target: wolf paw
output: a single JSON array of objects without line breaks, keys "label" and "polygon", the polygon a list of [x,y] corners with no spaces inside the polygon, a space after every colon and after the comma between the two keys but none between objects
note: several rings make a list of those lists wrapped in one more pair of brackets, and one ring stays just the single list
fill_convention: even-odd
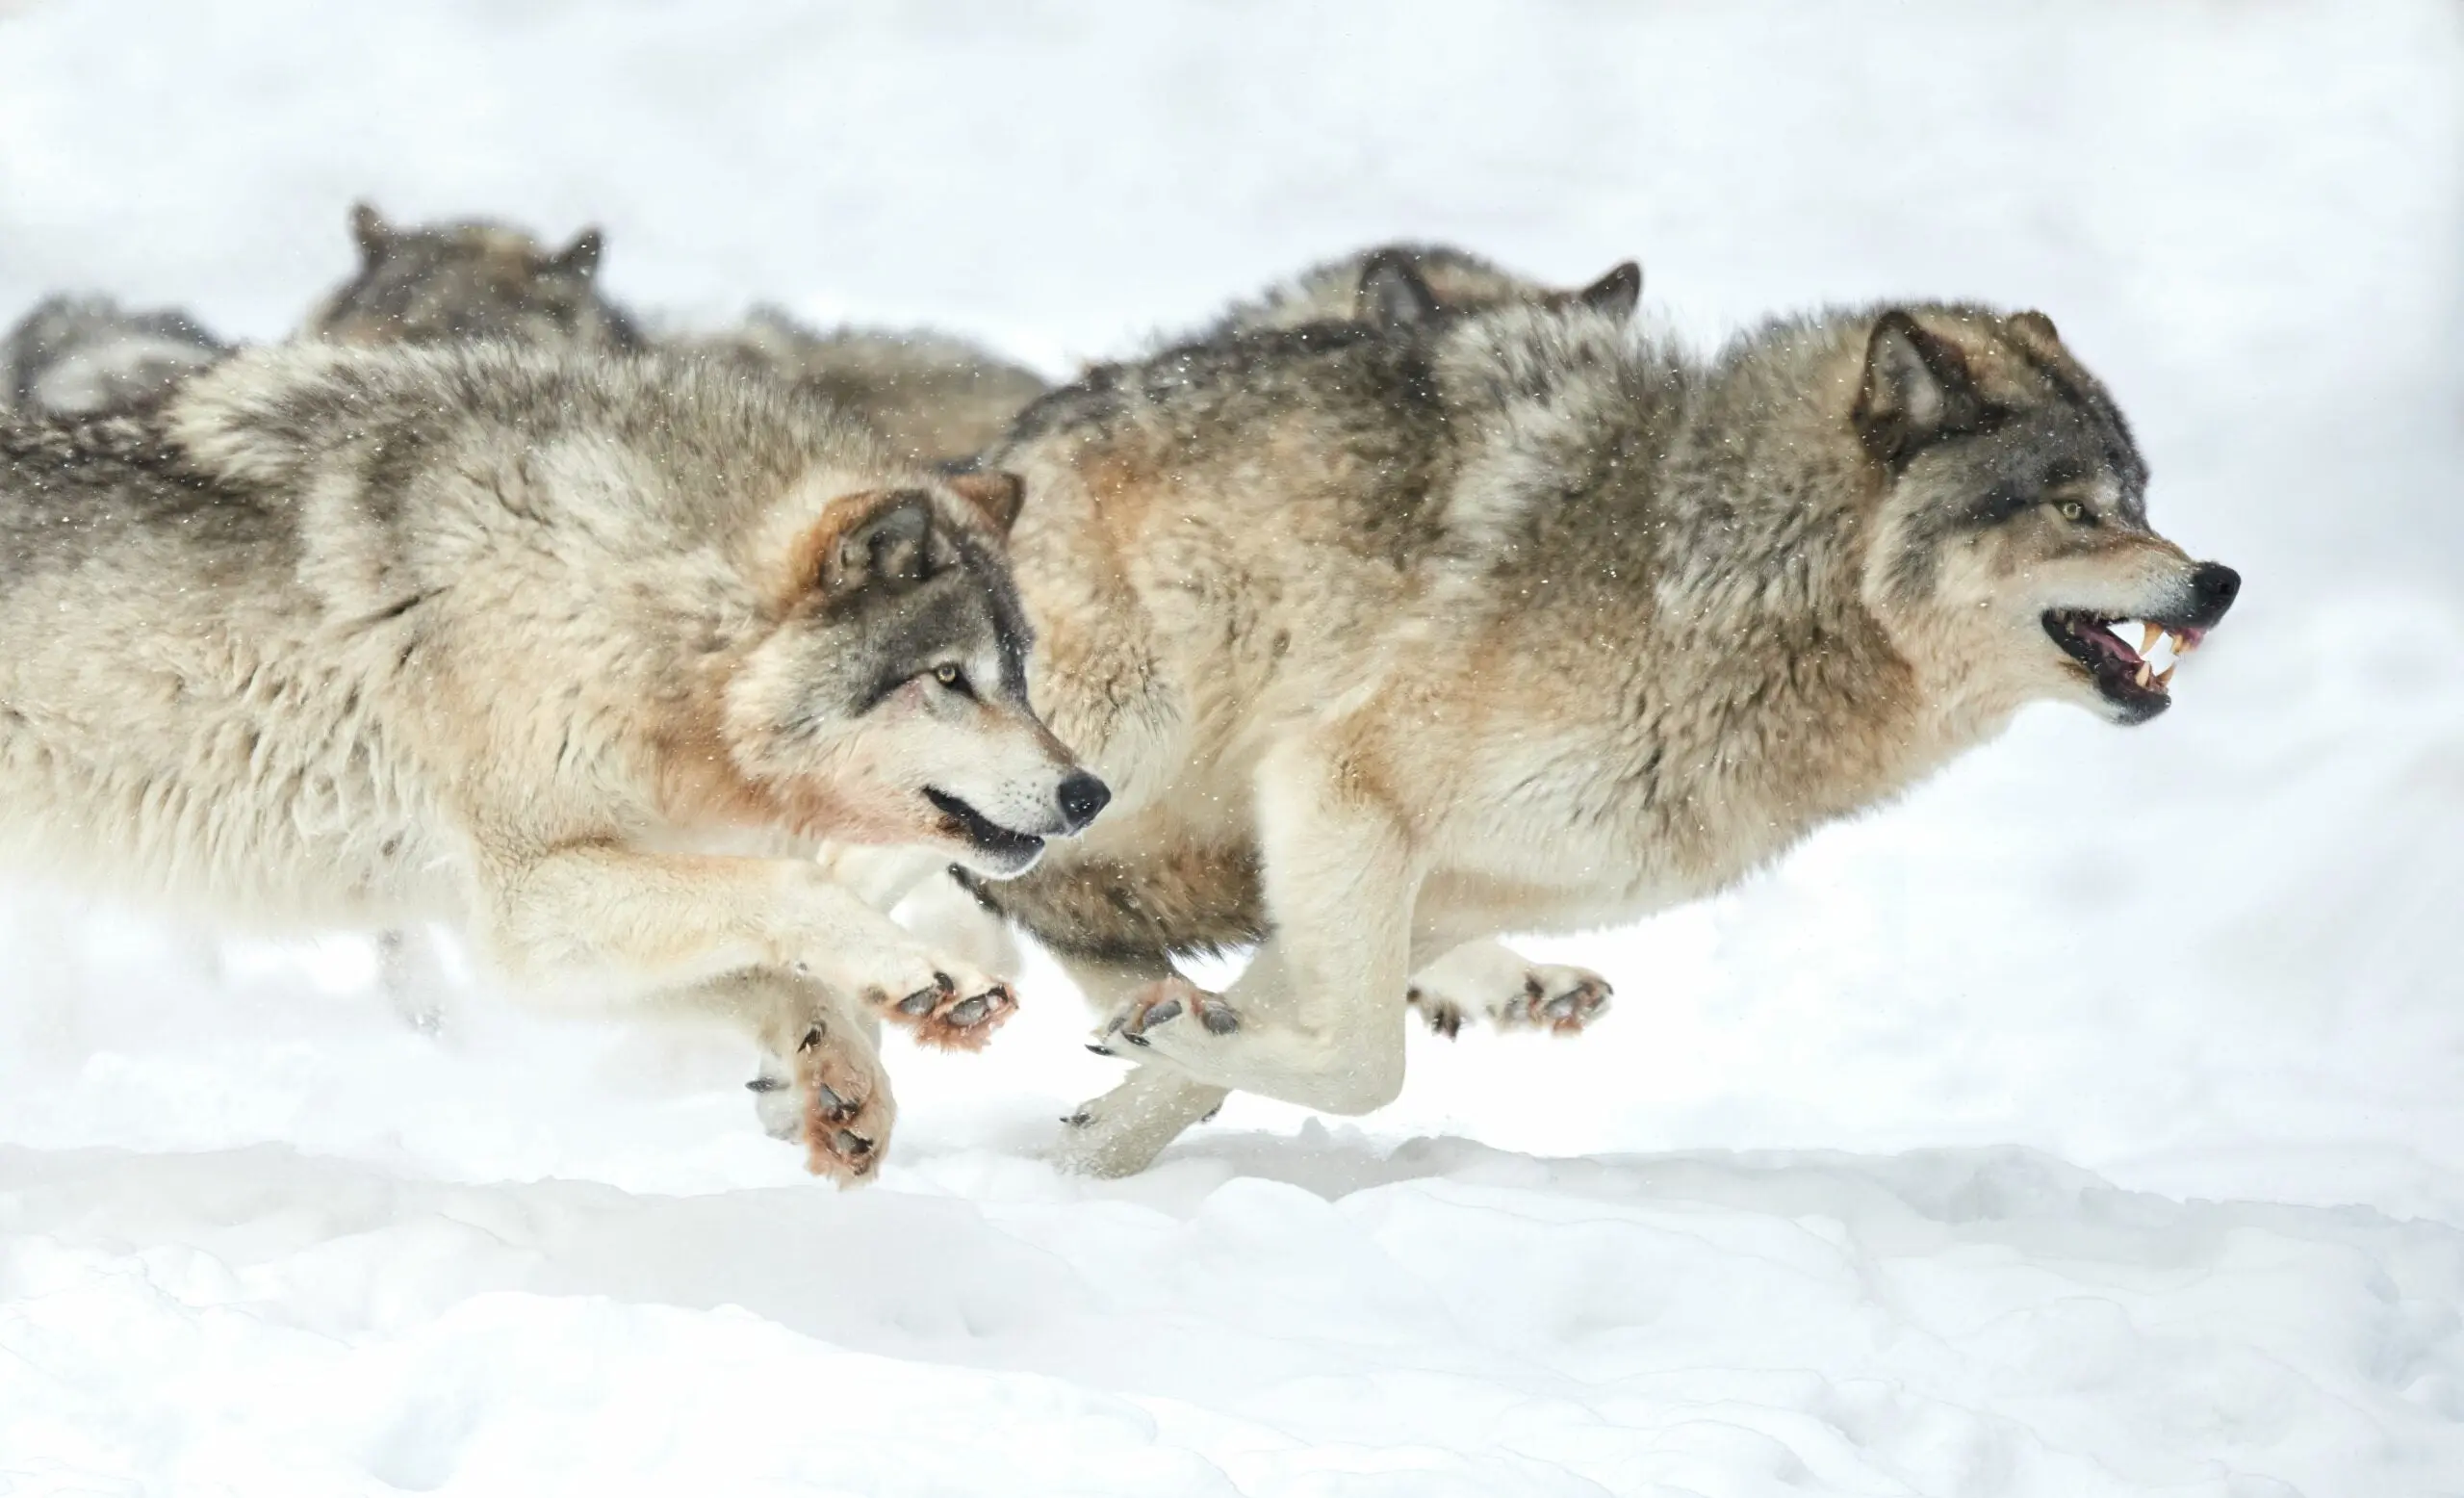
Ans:
[{"label": "wolf paw", "polygon": [[1407,1004],[1419,1011],[1432,1032],[1446,1039],[1456,1039],[1469,1016],[1461,1005],[1415,986],[1407,990]]},{"label": "wolf paw", "polygon": [[1125,1008],[1107,1021],[1088,1048],[1103,1055],[1120,1055],[1151,1047],[1155,1038],[1168,1026],[1193,1027],[1214,1037],[1229,1036],[1242,1028],[1239,1015],[1221,996],[1210,994],[1185,979],[1173,977],[1146,985]]},{"label": "wolf paw", "polygon": [[[887,1077],[868,1046],[858,1047],[828,1024],[817,1023],[807,1033],[786,1069],[766,1060],[761,1074],[751,1083],[765,1128],[776,1137],[800,1140],[806,1146],[808,1169],[843,1185],[862,1183],[872,1177],[886,1151],[896,1111]],[[792,1082],[778,1073],[791,1069]]]},{"label": "wolf paw", "polygon": [[866,999],[885,1021],[910,1027],[917,1044],[937,1049],[981,1050],[1019,1005],[1010,985],[995,980],[980,992],[966,993],[949,973],[936,971],[934,985],[892,1000],[879,989],[866,993]]},{"label": "wolf paw", "polygon": [[1527,972],[1521,993],[1493,1007],[1492,1016],[1501,1029],[1530,1028],[1545,1029],[1557,1034],[1578,1034],[1608,1010],[1613,991],[1608,981],[1591,970],[1574,967],[1534,965]]}]

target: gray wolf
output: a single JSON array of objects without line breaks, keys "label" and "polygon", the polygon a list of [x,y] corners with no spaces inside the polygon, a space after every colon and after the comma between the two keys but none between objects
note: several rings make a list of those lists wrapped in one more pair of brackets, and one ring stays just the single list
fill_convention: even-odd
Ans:
[{"label": "gray wolf", "polygon": [[799,390],[824,399],[874,426],[908,461],[934,465],[971,457],[1006,432],[1013,418],[1050,387],[1042,376],[958,337],[923,330],[899,332],[845,327],[825,333],[809,329],[775,308],[757,307],[736,327],[723,333],[679,338],[674,347],[784,381]]},{"label": "gray wolf", "polygon": [[[1199,342],[1331,322],[1397,331],[1422,327],[1510,303],[1589,309],[1619,321],[1632,316],[1644,282],[1639,265],[1627,260],[1579,288],[1556,288],[1509,271],[1467,250],[1430,244],[1394,244],[1367,248],[1313,267],[1225,311]],[[1532,1028],[1573,1034],[1606,1013],[1612,987],[1602,975],[1576,966],[1533,963],[1494,941],[1480,941],[1438,957],[1413,975],[1406,1000],[1442,1035],[1454,1038],[1470,1017],[1483,1017],[1502,1028]],[[943,882],[930,880],[914,861],[855,851],[836,860],[842,876],[890,903],[904,896],[916,902],[911,917],[945,945],[965,942],[974,949],[1000,956],[1000,948],[979,933],[985,925],[981,905],[942,897]]]},{"label": "gray wolf", "polygon": [[541,347],[568,347],[623,352],[641,349],[645,340],[629,315],[599,294],[596,282],[604,242],[600,230],[588,227],[563,247],[550,249],[525,231],[496,221],[473,220],[402,227],[390,224],[372,206],[360,202],[350,210],[350,229],[361,258],[357,273],[318,304],[301,331],[304,338],[352,345],[504,340]]},{"label": "gray wolf", "polygon": [[106,297],[55,297],[38,303],[0,340],[0,403],[62,413],[91,413],[139,405],[156,399],[179,380],[222,359],[232,349],[183,312],[167,309],[131,312]]},{"label": "gray wolf", "polygon": [[942,1046],[979,1046],[1014,1005],[1004,984],[926,947],[826,877],[810,854],[822,841],[917,844],[994,879],[1024,871],[1052,839],[1082,831],[1107,796],[1028,707],[1023,667],[1030,635],[1000,553],[1019,489],[1006,474],[937,477],[900,463],[862,428],[793,396],[673,360],[564,358],[504,346],[358,349],[295,344],[235,355],[138,414],[80,419],[0,413],[0,626],[16,644],[0,666],[0,855],[89,890],[264,930],[447,921],[467,933],[483,963],[523,993],[717,1014],[745,1028],[796,1079],[799,1126],[815,1172],[860,1180],[876,1168],[895,1110],[873,1040],[884,1019]]},{"label": "gray wolf", "polygon": [[[1137,1063],[1119,1087],[1075,1113],[1065,1158],[1091,1172],[1132,1172],[1236,1088],[1339,1114],[1378,1108],[1401,1087],[1410,974],[1496,933],[1619,924],[1728,887],[1825,823],[1886,801],[1995,734],[2027,702],[2066,701],[2126,725],[2166,710],[2173,661],[2223,617],[2240,585],[2232,569],[2194,559],[2148,524],[2145,465],[2118,405],[2041,315],[1927,303],[1774,321],[1707,358],[1578,298],[1388,326],[1324,323],[1234,334],[1093,373],[1033,406],[986,460],[1027,482],[1011,555],[1036,633],[1035,704],[1116,792],[1105,822],[1021,880],[974,889],[1057,951],[1107,1013],[1095,1045]],[[1256,943],[1252,961],[1224,994],[1204,993],[1174,975],[1174,954]]]},{"label": "gray wolf", "polygon": [[1619,317],[1632,314],[1644,286],[1640,267],[1629,260],[1581,288],[1556,288],[1505,270],[1474,253],[1453,246],[1417,242],[1376,245],[1315,265],[1225,310],[1197,339],[1205,342],[1237,332],[1294,328],[1322,322],[1400,324],[1463,314],[1515,302],[1561,305],[1581,302]]}]

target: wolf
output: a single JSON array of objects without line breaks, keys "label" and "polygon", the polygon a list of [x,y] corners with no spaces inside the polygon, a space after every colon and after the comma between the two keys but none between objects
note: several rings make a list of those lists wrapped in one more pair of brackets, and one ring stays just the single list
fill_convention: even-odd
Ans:
[{"label": "wolf", "polygon": [[757,306],[738,326],[724,332],[680,338],[677,346],[724,364],[783,380],[799,390],[828,400],[877,427],[904,458],[923,465],[968,459],[1005,432],[1013,419],[1051,386],[1043,376],[960,338],[925,330],[900,332],[846,327],[824,333],[807,327],[777,308]]},{"label": "wolf", "polygon": [[1311,267],[1225,310],[1193,341],[1208,342],[1240,332],[1296,328],[1315,323],[1337,322],[1403,325],[1521,301],[1557,306],[1582,302],[1616,316],[1631,316],[1645,284],[1639,264],[1627,260],[1581,288],[1556,288],[1503,269],[1475,253],[1454,246],[1424,243],[1399,243],[1373,246]]},{"label": "wolf", "polygon": [[70,414],[91,413],[138,405],[157,399],[178,381],[224,358],[233,349],[183,312],[167,309],[130,312],[109,297],[58,296],[38,303],[0,340],[0,403]]},{"label": "wolf", "polygon": [[620,353],[639,350],[646,342],[633,318],[600,294],[596,282],[604,238],[597,227],[586,228],[562,248],[550,249],[523,230],[491,220],[472,220],[404,227],[393,226],[373,206],[361,201],[349,212],[349,227],[361,259],[356,274],[319,302],[300,331],[306,339],[354,345],[503,340],[542,347],[567,347]]},{"label": "wolf", "polygon": [[1001,554],[1020,488],[996,470],[945,478],[899,462],[871,433],[806,400],[654,353],[617,361],[494,346],[358,349],[296,344],[239,353],[137,413],[79,419],[0,413],[0,628],[16,644],[0,662],[0,856],[92,891],[265,930],[448,921],[518,992],[719,1015],[751,1033],[796,1082],[795,1111],[812,1170],[850,1182],[874,1173],[895,1112],[874,1043],[882,1020],[943,1046],[980,1046],[1015,1004],[1006,984],[925,946],[827,878],[810,854],[822,841],[915,844],[992,879],[1025,871],[1052,839],[1083,832],[1109,795],[1030,709],[1023,671],[1031,635]]},{"label": "wolf", "polygon": [[[1225,311],[1197,342],[1333,322],[1395,330],[1420,328],[1509,303],[1588,308],[1619,321],[1633,316],[1644,284],[1640,264],[1626,260],[1580,288],[1557,288],[1510,272],[1467,250],[1428,243],[1377,245],[1317,265]],[[1499,1027],[1575,1033],[1606,1013],[1613,994],[1608,979],[1580,966],[1536,963],[1495,941],[1479,941],[1444,954],[1414,974],[1406,1000],[1442,1036],[1454,1039],[1471,1017],[1484,1017]],[[977,951],[1014,971],[1014,953],[988,934],[983,902],[950,901],[912,859],[853,849],[835,856],[839,875],[886,904],[913,899],[912,916],[941,943]]]},{"label": "wolf", "polygon": [[[1062,1159],[1097,1174],[1133,1172],[1236,1088],[1343,1115],[1378,1108],[1402,1085],[1406,1000],[1414,969],[1502,932],[1613,926],[1729,887],[1823,825],[1888,800],[1998,733],[2023,704],[2059,700],[2130,725],[2167,710],[2173,666],[2233,605],[2239,574],[2193,557],[2149,526],[2146,465],[2118,404],[2041,314],[1946,302],[1869,307],[1771,321],[1708,356],[1581,301],[1510,304],[1399,327],[1324,323],[1237,333],[1094,373],[1040,400],[984,460],[1027,483],[1011,553],[1035,636],[1032,701],[1116,793],[1104,823],[1022,879],[972,888],[1054,950],[1105,1013],[1094,1047],[1136,1063],[1116,1088],[1072,1114]],[[1177,977],[1174,955],[1253,943],[1250,964],[1222,994]]]}]

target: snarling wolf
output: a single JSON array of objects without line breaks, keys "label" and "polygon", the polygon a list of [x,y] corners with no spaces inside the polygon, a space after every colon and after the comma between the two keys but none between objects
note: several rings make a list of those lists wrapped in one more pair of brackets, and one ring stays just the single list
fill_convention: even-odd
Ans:
[{"label": "snarling wolf", "polygon": [[503,340],[536,346],[628,351],[641,348],[645,340],[629,315],[600,295],[595,282],[604,244],[601,230],[587,227],[562,248],[550,249],[524,230],[490,220],[466,220],[404,227],[390,224],[372,206],[360,202],[350,210],[350,230],[360,256],[360,270],[314,309],[301,335],[321,341],[358,345]]},{"label": "snarling wolf", "polygon": [[810,855],[822,841],[917,844],[992,878],[1023,872],[1050,839],[1083,830],[1107,797],[1027,706],[1028,631],[1000,553],[1019,486],[996,471],[944,478],[895,461],[868,431],[787,394],[656,356],[610,362],[492,346],[356,349],[293,345],[236,355],[140,413],[83,419],[0,415],[0,854],[97,890],[272,930],[440,919],[467,930],[480,957],[515,989],[713,1012],[742,1024],[799,1084],[797,1119],[814,1171],[857,1180],[876,1169],[894,1109],[873,1039],[885,1018],[940,1045],[979,1046],[1014,1003],[996,979],[931,951],[827,878]]},{"label": "snarling wolf", "polygon": [[106,297],[60,297],[41,301],[0,341],[0,403],[67,414],[94,413],[139,405],[157,399],[178,381],[222,359],[233,347],[214,336],[185,313],[167,309],[131,312]]},{"label": "snarling wolf", "polygon": [[970,458],[1004,433],[1016,415],[1050,387],[1042,376],[961,338],[925,330],[900,332],[846,327],[824,333],[808,328],[776,308],[757,308],[735,328],[717,334],[680,338],[676,347],[788,382],[797,389],[823,398],[874,426],[911,462],[930,464]]},{"label": "snarling wolf", "polygon": [[1408,243],[1375,246],[1318,264],[1226,310],[1200,338],[1207,341],[1239,332],[1295,328],[1320,322],[1405,324],[1518,302],[1562,305],[1582,302],[1620,317],[1632,314],[1644,284],[1639,265],[1626,261],[1582,288],[1559,289],[1505,270],[1472,252],[1443,245]]},{"label": "snarling wolf", "polygon": [[[1729,886],[1825,823],[1896,795],[2043,698],[2137,724],[2166,709],[2172,664],[2226,613],[2240,583],[2232,569],[2194,560],[2148,526],[2145,465],[2117,404],[2040,315],[1940,304],[1845,311],[1769,323],[1706,360],[1579,297],[1386,327],[1356,323],[1234,334],[1097,372],[1040,401],[986,460],[1027,481],[1012,556],[1038,637],[1031,675],[1037,707],[1116,791],[1104,824],[1022,880],[976,889],[1054,948],[1108,1012],[1095,1044],[1137,1064],[1122,1084],[1075,1114],[1066,1157],[1095,1172],[1131,1172],[1236,1088],[1342,1114],[1375,1109],[1401,1087],[1409,974],[1494,933],[1617,924]],[[1253,960],[1222,994],[1175,977],[1173,954],[1253,943]]]}]

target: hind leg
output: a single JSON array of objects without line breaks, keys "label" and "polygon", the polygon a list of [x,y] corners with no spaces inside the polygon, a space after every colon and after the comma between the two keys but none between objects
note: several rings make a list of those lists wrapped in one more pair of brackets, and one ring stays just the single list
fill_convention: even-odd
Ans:
[{"label": "hind leg", "polygon": [[1561,1034],[1578,1034],[1608,1009],[1612,991],[1606,979],[1582,968],[1533,963],[1498,942],[1482,940],[1456,946],[1413,974],[1406,998],[1437,1033],[1452,1039],[1468,1018],[1484,1017],[1502,1029],[1535,1028]]}]

